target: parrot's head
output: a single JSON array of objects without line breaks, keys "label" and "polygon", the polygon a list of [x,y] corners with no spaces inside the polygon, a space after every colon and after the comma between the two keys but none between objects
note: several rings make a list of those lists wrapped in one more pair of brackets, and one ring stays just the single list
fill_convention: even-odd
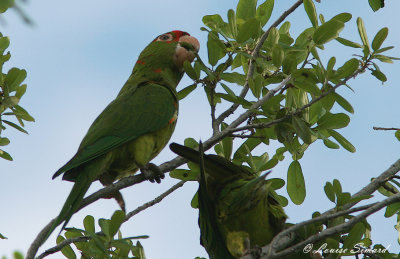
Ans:
[{"label": "parrot's head", "polygon": [[174,64],[180,69],[182,70],[183,64],[186,60],[190,62],[194,61],[195,53],[199,52],[200,45],[198,41],[195,37],[191,36],[186,32],[175,30],[161,35],[156,38],[153,42],[161,42],[161,44],[171,44],[174,46],[175,50],[173,57]]},{"label": "parrot's head", "polygon": [[199,42],[195,37],[191,36],[186,32],[175,30],[160,35],[155,38],[141,53],[137,61],[132,74],[135,80],[142,82],[146,80],[164,83],[173,88],[177,88],[176,87],[183,75],[183,64],[186,60],[190,62],[194,61],[195,55],[198,51],[200,46]]}]

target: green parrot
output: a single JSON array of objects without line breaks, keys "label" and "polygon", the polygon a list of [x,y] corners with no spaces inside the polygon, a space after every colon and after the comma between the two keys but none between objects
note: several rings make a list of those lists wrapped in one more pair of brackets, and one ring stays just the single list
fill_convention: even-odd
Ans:
[{"label": "green parrot", "polygon": [[200,242],[205,248],[211,259],[226,259],[239,258],[251,248],[260,247],[269,243],[275,235],[283,229],[287,216],[278,201],[277,195],[271,187],[271,183],[264,179],[269,173],[259,176],[251,172],[245,168],[234,164],[228,160],[218,155],[204,155],[201,142],[198,151],[172,142],[170,149],[177,154],[191,161],[200,165],[200,179],[198,192],[199,222],[201,235]]},{"label": "green parrot", "polygon": [[[159,182],[164,176],[154,164],[149,163],[165,146],[169,140],[175,128],[178,112],[178,101],[176,88],[183,75],[183,63],[187,61],[192,62],[199,49],[199,43],[197,39],[182,31],[175,30],[156,37],[141,53],[133,69],[132,73],[116,97],[93,122],[81,143],[76,154],[54,174],[53,179],[63,173],[63,180],[75,182],[73,187],[62,209],[47,235],[46,239],[59,224],[63,223],[62,231],[78,208],[84,196],[92,182],[98,180],[104,185],[110,185],[117,179],[134,174],[139,168],[149,180]],[[113,196],[124,210],[122,195],[118,192]]]}]

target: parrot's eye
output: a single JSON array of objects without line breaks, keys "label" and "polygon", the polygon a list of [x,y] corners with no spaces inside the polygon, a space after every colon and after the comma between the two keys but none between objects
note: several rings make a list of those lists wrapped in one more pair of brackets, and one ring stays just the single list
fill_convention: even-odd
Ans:
[{"label": "parrot's eye", "polygon": [[172,39],[172,35],[170,34],[162,34],[164,35],[160,35],[157,40],[160,41],[168,41]]}]

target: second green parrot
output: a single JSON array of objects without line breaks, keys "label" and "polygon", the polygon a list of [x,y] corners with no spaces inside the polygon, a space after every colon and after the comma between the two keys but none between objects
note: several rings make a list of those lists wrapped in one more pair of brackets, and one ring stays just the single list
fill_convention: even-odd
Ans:
[{"label": "second green parrot", "polygon": [[[197,39],[182,31],[175,30],[156,37],[141,53],[134,67],[131,75],[117,96],[103,111],[92,124],[74,156],[54,174],[53,179],[62,174],[64,179],[75,183],[69,195],[56,220],[47,234],[47,238],[58,225],[64,222],[62,229],[66,226],[71,217],[76,211],[89,187],[93,181],[98,180],[104,185],[108,185],[125,176],[134,174],[139,168],[151,181],[160,181],[164,174],[153,174],[158,168],[153,164],[149,163],[165,146],[169,140],[175,127],[178,111],[178,101],[176,88],[183,75],[183,63],[187,61],[192,62],[199,48],[199,43]],[[122,196],[118,192],[114,197],[123,205]]]},{"label": "second green parrot", "polygon": [[223,259],[239,258],[251,248],[264,246],[270,242],[274,236],[283,229],[287,216],[278,200],[277,195],[266,178],[267,174],[260,176],[217,155],[204,155],[200,143],[200,152],[172,142],[170,150],[194,163],[200,164],[200,180],[198,192],[199,220],[201,235],[201,243],[205,248],[211,259]]}]

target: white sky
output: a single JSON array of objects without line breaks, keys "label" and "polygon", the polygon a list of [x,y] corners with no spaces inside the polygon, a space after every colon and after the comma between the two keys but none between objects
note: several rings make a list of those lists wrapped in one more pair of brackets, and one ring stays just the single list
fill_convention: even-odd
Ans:
[{"label": "white sky", "polygon": [[[0,241],[0,256],[9,255],[17,249],[25,253],[32,240],[48,221],[57,215],[69,192],[72,184],[59,179],[51,180],[53,173],[73,155],[92,121],[115,96],[129,75],[139,53],[157,35],[174,29],[185,30],[199,39],[202,46],[200,54],[207,61],[206,44],[207,34],[199,29],[202,25],[201,19],[204,15],[218,13],[225,19],[227,10],[236,8],[237,1],[222,0],[130,1],[125,0],[112,4],[106,0],[67,1],[31,0],[24,9],[35,22],[35,27],[27,27],[11,10],[5,17],[6,24],[1,25],[0,30],[5,35],[10,36],[12,57],[6,69],[15,66],[27,69],[28,90],[21,103],[36,119],[36,123],[27,123],[28,136],[8,128],[3,134],[11,139],[11,143],[6,149],[16,161],[11,162],[0,160],[0,232],[9,239]],[[349,83],[356,93],[342,87],[338,92],[347,98],[356,110],[348,128],[339,131],[357,147],[357,153],[352,154],[344,150],[329,150],[320,142],[313,145],[300,161],[305,175],[307,187],[307,198],[302,206],[289,205],[286,209],[290,222],[298,222],[309,218],[314,210],[323,211],[333,206],[325,196],[323,189],[325,182],[340,179],[344,190],[353,193],[369,182],[370,178],[378,175],[399,158],[400,142],[395,141],[393,132],[375,132],[371,126],[400,127],[398,116],[400,91],[399,64],[389,65],[379,63],[389,80],[383,86],[367,72]],[[148,234],[150,238],[142,242],[148,258],[192,258],[207,255],[199,243],[199,232],[197,224],[197,211],[190,208],[190,202],[198,184],[188,183],[159,204],[138,215],[122,227],[122,233],[127,236]],[[318,13],[324,13],[326,19],[345,11],[353,13],[353,19],[347,24],[342,36],[360,43],[355,21],[359,15],[364,19],[370,40],[381,27],[389,26],[389,34],[386,45],[398,46],[389,54],[399,57],[400,33],[398,12],[400,5],[399,1],[386,1],[387,7],[375,13],[371,11],[366,0],[350,2],[341,0],[316,3]],[[181,144],[186,137],[206,140],[210,134],[210,117],[204,93],[200,88],[181,103],[178,124],[172,140]],[[154,198],[177,181],[168,177],[162,184],[141,183],[123,191],[128,211]],[[394,229],[395,217],[384,219],[382,211],[370,219],[373,240],[399,251],[396,239],[398,234]],[[90,214],[96,217],[110,217],[118,207],[114,200],[101,200],[74,215],[68,226],[81,227],[84,216]],[[324,61],[335,55],[339,66],[358,50],[341,48],[338,44],[331,43],[326,46],[327,51],[322,54]],[[297,34],[311,25],[302,7],[290,16],[292,36]],[[286,178],[287,166],[291,161],[290,155],[285,161],[274,169],[272,176]],[[275,20],[293,1],[278,1],[271,20]],[[167,147],[153,162],[158,164],[173,158],[172,152]],[[40,251],[47,249],[56,243],[54,234]],[[177,90],[191,83],[185,76]],[[100,189],[100,183],[94,183],[88,193]],[[48,258],[65,258],[59,253]],[[286,191],[282,189],[281,194],[287,196]],[[273,152],[272,147],[264,151]]]}]

